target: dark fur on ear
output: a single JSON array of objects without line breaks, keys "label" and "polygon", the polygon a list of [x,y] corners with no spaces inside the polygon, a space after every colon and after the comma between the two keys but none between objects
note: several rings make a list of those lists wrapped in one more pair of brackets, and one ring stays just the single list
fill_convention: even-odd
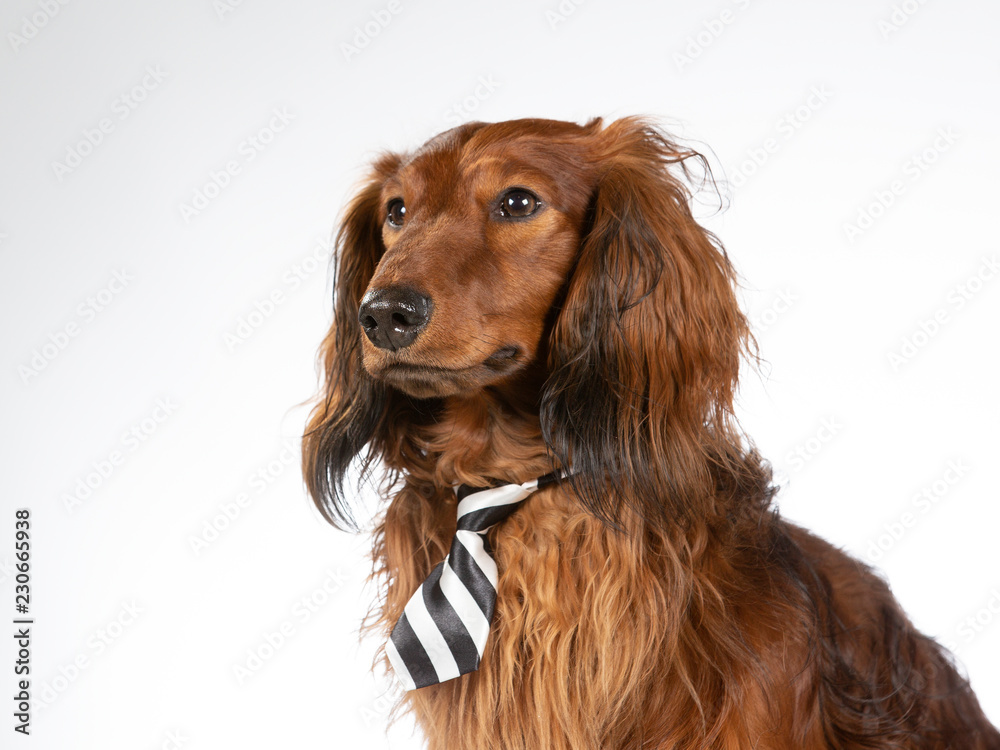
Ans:
[{"label": "dark fur on ear", "polygon": [[609,166],[599,179],[580,255],[550,339],[549,377],[542,396],[541,413],[545,440],[559,462],[573,467],[575,488],[586,506],[597,516],[616,526],[625,507],[657,526],[693,518],[712,518],[729,512],[726,498],[754,497],[763,507],[770,497],[770,471],[754,451],[744,451],[731,412],[740,362],[753,340],[734,291],[735,273],[720,242],[694,220],[689,207],[690,193],[684,182],[692,176],[686,160],[698,160],[708,173],[703,156],[678,146],[642,119],[618,120],[597,133],[599,162]]},{"label": "dark fur on ear", "polygon": [[[389,153],[375,163],[372,175],[348,206],[336,238],[336,256],[338,264],[334,288],[334,322],[321,347],[321,367],[325,377],[324,393],[312,412],[303,441],[303,472],[309,492],[320,511],[335,526],[357,530],[358,526],[343,490],[343,484],[348,468],[356,456],[362,456],[361,476],[366,477],[375,459],[382,455],[403,453],[406,447],[394,445],[394,450],[388,452],[386,443],[411,432],[403,427],[418,410],[408,399],[371,378],[362,366],[360,332],[357,317],[361,299],[384,251],[381,232],[384,215],[380,194],[383,182],[399,165],[401,157]],[[386,429],[389,416],[394,424],[394,430]]]}]

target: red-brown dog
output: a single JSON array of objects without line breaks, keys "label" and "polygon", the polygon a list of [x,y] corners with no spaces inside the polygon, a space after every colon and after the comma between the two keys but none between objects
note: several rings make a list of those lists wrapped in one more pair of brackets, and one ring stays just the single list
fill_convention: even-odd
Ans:
[{"label": "red-brown dog", "polygon": [[733,291],[734,271],[720,243],[691,217],[685,160],[699,160],[643,120],[625,119],[606,126],[538,120],[467,124],[436,137],[411,156],[385,155],[348,209],[340,231],[334,324],[322,348],[326,385],[304,438],[304,474],[317,506],[337,526],[354,524],[340,485],[352,459],[384,464],[394,493],[376,532],[375,561],[387,588],[374,625],[385,636],[431,569],[445,557],[456,528],[456,484],[522,483],[562,467],[572,467],[572,478],[539,491],[488,533],[499,571],[495,614],[478,671],[406,694],[432,750],[747,748],[1000,748],[1000,737],[941,647],[914,629],[882,581],[864,565],[777,516],[769,468],[736,427],[731,405],[741,359],[752,340]]}]

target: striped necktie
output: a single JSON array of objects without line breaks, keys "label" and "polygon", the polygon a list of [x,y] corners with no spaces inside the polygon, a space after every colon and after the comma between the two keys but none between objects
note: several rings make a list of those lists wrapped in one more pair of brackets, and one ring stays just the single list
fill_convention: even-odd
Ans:
[{"label": "striped necktie", "polygon": [[445,560],[438,564],[409,600],[386,645],[386,652],[395,673],[405,689],[410,690],[447,681],[478,669],[484,650],[495,606],[498,571],[485,534],[489,529],[512,513],[536,490],[559,481],[563,477],[559,471],[522,484],[512,484],[478,490],[464,485],[458,488],[457,530]]}]

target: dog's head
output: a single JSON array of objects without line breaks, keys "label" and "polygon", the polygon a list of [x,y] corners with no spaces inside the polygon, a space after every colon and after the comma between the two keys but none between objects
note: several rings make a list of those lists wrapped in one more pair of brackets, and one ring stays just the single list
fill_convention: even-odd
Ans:
[{"label": "dog's head", "polygon": [[506,380],[533,361],[538,351],[546,319],[578,253],[580,232],[592,190],[591,176],[577,165],[589,156],[577,125],[538,121],[464,126],[437,137],[409,159],[392,161],[394,168],[376,182],[378,212],[368,219],[377,226],[377,241],[365,248],[375,265],[356,312],[354,298],[349,303],[360,325],[362,362],[367,374],[388,386],[417,398],[445,397],[477,391]]},{"label": "dog's head", "polygon": [[488,389],[534,389],[523,399],[537,405],[544,439],[556,463],[573,467],[581,500],[603,519],[616,520],[624,503],[650,518],[714,483],[713,464],[726,463],[733,437],[728,420],[741,355],[748,343],[748,329],[733,292],[733,269],[717,240],[694,221],[688,205],[687,160],[704,161],[640,119],[623,119],[604,127],[598,119],[584,125],[544,120],[467,124],[438,136],[410,156],[384,155],[349,207],[339,230],[334,323],[324,345],[326,392],[314,412],[304,442],[304,476],[319,507],[333,523],[352,523],[340,487],[349,462],[360,453],[405,471],[408,427],[432,416],[442,399],[467,397]]}]

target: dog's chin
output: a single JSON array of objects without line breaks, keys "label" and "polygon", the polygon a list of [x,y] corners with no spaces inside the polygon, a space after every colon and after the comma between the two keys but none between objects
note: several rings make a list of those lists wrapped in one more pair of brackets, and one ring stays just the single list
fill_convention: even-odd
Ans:
[{"label": "dog's chin", "polygon": [[524,360],[517,347],[504,347],[482,362],[470,366],[458,365],[453,366],[396,360],[376,363],[366,360],[363,365],[372,377],[411,397],[422,399],[441,398],[474,393],[492,385],[500,383],[524,367]]}]

